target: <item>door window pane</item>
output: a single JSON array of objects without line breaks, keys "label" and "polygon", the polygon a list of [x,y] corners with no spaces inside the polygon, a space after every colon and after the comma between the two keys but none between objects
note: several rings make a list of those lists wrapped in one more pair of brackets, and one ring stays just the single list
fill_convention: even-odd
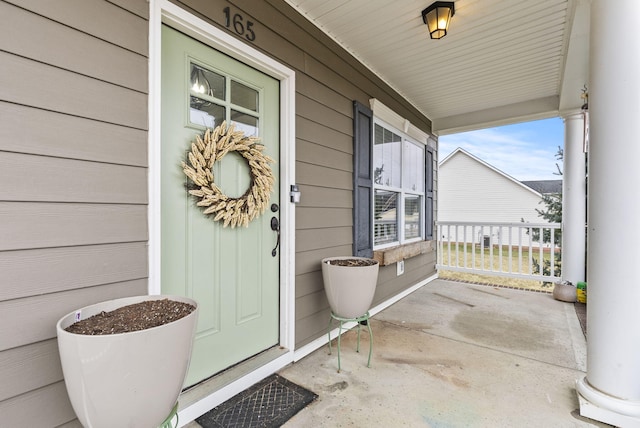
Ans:
[{"label": "door window pane", "polygon": [[398,224],[397,211],[398,193],[384,190],[376,189],[374,195],[375,200],[374,211],[374,245],[379,245],[398,241]]},{"label": "door window pane", "polygon": [[225,107],[193,96],[190,96],[190,106],[189,119],[191,123],[210,128],[214,128],[222,123],[225,119]]},{"label": "door window pane", "polygon": [[402,167],[403,179],[403,188],[408,191],[419,192],[423,192],[425,180],[424,179],[424,148],[415,144],[405,140],[403,150],[403,163]]},{"label": "door window pane", "polygon": [[231,110],[231,120],[235,125],[236,130],[242,130],[246,136],[258,136],[258,118],[235,110]]},{"label": "door window pane", "polygon": [[401,148],[402,141],[401,137],[377,124],[375,125],[374,156],[374,183],[378,185],[399,188],[401,185]]},{"label": "door window pane", "polygon": [[225,91],[226,93],[225,77],[219,74],[199,66],[192,63],[191,65],[190,78],[190,86],[192,93],[213,97],[224,100],[226,96]]},{"label": "door window pane", "polygon": [[251,88],[238,82],[231,80],[231,103],[237,106],[245,108],[252,111],[257,112],[258,110],[258,91]]},{"label": "door window pane", "polygon": [[422,197],[415,195],[406,195],[404,199],[405,200],[404,209],[405,239],[409,239],[421,237],[421,217]]}]

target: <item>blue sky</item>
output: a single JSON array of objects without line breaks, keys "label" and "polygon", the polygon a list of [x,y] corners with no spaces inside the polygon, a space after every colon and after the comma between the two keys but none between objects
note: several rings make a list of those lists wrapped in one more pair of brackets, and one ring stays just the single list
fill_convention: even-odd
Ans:
[{"label": "blue sky", "polygon": [[561,118],[547,119],[449,135],[439,136],[439,161],[443,160],[458,147],[460,147],[505,173],[520,181],[533,180],[552,180],[561,178],[557,173],[556,163],[562,164],[556,158],[558,146],[562,147],[564,138],[564,124]]}]

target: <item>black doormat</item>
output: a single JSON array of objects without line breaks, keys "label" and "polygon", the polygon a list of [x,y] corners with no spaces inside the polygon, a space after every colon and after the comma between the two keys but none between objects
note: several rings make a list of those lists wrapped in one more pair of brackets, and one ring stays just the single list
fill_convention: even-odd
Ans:
[{"label": "black doormat", "polygon": [[270,428],[279,427],[318,397],[316,394],[279,376],[274,374],[233,397],[195,420],[204,428]]}]

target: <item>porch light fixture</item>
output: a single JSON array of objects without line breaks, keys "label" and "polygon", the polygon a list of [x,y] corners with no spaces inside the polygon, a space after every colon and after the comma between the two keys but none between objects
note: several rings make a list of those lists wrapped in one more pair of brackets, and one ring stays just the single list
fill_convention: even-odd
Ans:
[{"label": "porch light fixture", "polygon": [[432,4],[422,11],[423,22],[428,26],[429,33],[431,39],[440,39],[446,35],[451,18],[455,14],[454,2],[449,2],[437,1]]}]

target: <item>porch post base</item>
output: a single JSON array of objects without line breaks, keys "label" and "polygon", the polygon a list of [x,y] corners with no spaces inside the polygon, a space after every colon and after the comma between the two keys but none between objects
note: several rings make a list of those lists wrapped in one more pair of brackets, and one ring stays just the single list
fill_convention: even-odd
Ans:
[{"label": "porch post base", "polygon": [[606,394],[593,388],[588,382],[586,377],[576,381],[576,389],[578,396],[580,407],[580,415],[588,418],[622,428],[640,428],[640,402],[621,399]]}]

